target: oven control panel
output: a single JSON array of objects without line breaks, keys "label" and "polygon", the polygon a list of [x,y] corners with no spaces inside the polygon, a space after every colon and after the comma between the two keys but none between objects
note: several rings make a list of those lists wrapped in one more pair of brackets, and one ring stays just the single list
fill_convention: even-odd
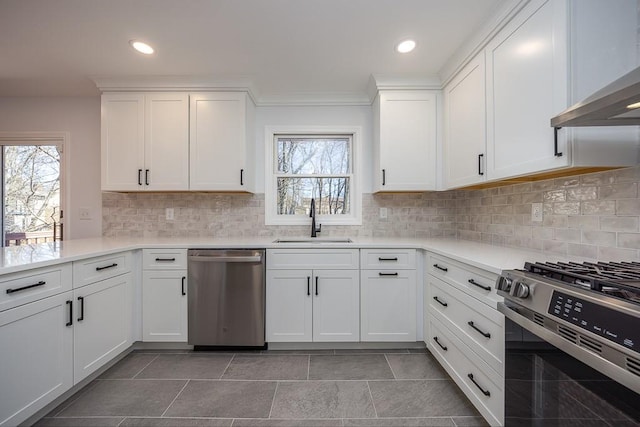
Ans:
[{"label": "oven control panel", "polygon": [[554,290],[548,310],[549,314],[632,350],[640,354],[640,331],[638,327],[640,320],[636,317],[606,307]]}]

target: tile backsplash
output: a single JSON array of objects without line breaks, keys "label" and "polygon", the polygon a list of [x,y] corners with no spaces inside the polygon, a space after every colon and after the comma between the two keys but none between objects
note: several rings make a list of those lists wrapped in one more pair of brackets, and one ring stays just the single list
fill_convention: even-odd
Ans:
[{"label": "tile backsplash", "polygon": [[[456,190],[426,193],[363,195],[363,224],[359,226],[324,226],[322,236],[389,237],[454,237],[493,244],[603,260],[640,260],[640,201],[638,194],[640,167],[517,184],[481,190]],[[181,193],[104,193],[103,197],[103,235],[109,237],[129,236],[148,237],[196,236],[227,237],[262,237],[305,236],[310,228],[306,226],[264,226],[264,196],[260,194]],[[532,203],[543,203],[543,222],[531,222]],[[174,208],[175,220],[165,220],[165,208]],[[379,219],[379,207],[388,208],[388,218]]]}]

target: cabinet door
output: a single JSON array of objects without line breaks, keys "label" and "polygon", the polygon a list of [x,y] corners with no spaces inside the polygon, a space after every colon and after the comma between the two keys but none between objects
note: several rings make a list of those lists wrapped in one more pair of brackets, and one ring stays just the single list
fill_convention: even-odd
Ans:
[{"label": "cabinet door", "polygon": [[488,121],[487,168],[487,180],[516,176],[558,168],[571,164],[565,134],[561,131],[558,143],[558,153],[562,152],[562,156],[557,156],[554,147],[554,132],[550,125],[550,118],[567,107],[567,6],[565,1],[549,0],[533,0],[486,47],[487,71],[487,117]]},{"label": "cabinet door", "polygon": [[189,107],[188,94],[179,93],[145,94],[145,126],[144,141],[145,171],[144,178],[146,190],[156,191],[171,190],[189,190]]},{"label": "cabinet door", "polygon": [[436,183],[436,124],[437,98],[434,92],[423,91],[381,91],[378,98],[376,123],[377,167],[375,172],[376,180],[374,187],[377,191],[417,191],[434,190]]},{"label": "cabinet door", "polygon": [[235,92],[218,92],[220,93],[192,94],[190,98],[190,190],[247,191],[246,170],[247,143],[246,136],[246,94]]},{"label": "cabinet door", "polygon": [[8,310],[0,313],[0,377],[0,383],[2,391],[0,401],[0,425],[18,425],[73,386],[73,326],[66,326],[70,319],[71,291]]},{"label": "cabinet door", "polygon": [[359,342],[359,311],[360,299],[358,270],[314,270],[313,287],[313,342],[326,341],[332,342],[339,341]]},{"label": "cabinet door", "polygon": [[131,303],[131,273],[122,275],[99,282],[74,290],[74,380],[76,384],[130,346],[132,342],[131,335],[132,308]]},{"label": "cabinet door", "polygon": [[139,191],[143,188],[144,174],[144,94],[103,94],[101,104],[101,164],[102,190],[109,191]]},{"label": "cabinet door", "polygon": [[486,178],[486,129],[485,86],[485,67],[484,52],[482,52],[473,60],[444,88],[445,124],[444,147],[444,160],[445,186],[449,188],[459,187],[483,182]]},{"label": "cabinet door", "polygon": [[143,341],[152,342],[187,342],[188,325],[187,306],[187,270],[159,271],[148,270],[143,272],[142,295],[142,311]]},{"label": "cabinet door", "polygon": [[268,342],[312,342],[312,270],[267,270],[266,277],[267,281],[266,306],[266,337]]},{"label": "cabinet door", "polygon": [[412,342],[416,341],[416,270],[362,270],[361,275],[361,341],[408,341]]}]

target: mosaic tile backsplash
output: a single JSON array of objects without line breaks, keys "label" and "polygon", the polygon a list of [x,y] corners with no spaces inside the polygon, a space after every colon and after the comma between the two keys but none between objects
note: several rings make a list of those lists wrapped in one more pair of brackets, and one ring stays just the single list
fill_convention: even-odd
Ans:
[{"label": "mosaic tile backsplash", "polygon": [[[640,260],[640,201],[638,194],[640,167],[477,190],[456,190],[415,194],[363,194],[363,226],[324,226],[322,236],[385,237],[449,237],[587,258],[609,260]],[[146,237],[198,236],[225,237],[262,237],[305,236],[309,230],[308,226],[264,226],[264,195],[200,193],[105,193],[103,197],[103,235],[109,237],[129,236]],[[531,222],[532,203],[543,203],[543,222]],[[175,220],[165,220],[165,210],[168,206],[175,209]],[[379,207],[388,208],[388,218],[379,219]]]}]

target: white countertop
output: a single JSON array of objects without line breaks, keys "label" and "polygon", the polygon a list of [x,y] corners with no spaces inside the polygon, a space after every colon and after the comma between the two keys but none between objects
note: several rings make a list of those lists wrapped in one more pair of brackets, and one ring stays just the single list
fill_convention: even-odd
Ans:
[{"label": "white countertop", "polygon": [[255,238],[100,238],[70,240],[61,242],[4,248],[0,249],[0,274],[5,274],[40,267],[123,251],[150,248],[319,248],[412,248],[425,250],[451,257],[479,268],[498,274],[505,269],[522,268],[525,261],[560,261],[559,256],[462,240],[450,239],[374,238],[354,238],[352,243],[274,243],[275,237],[257,237]]}]

